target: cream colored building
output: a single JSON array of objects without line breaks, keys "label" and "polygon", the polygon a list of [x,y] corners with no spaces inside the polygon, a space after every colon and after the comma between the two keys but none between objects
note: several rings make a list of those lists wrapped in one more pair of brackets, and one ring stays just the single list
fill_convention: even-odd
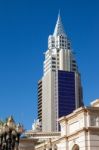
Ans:
[{"label": "cream colored building", "polygon": [[[48,48],[46,52],[45,50],[44,56],[45,54],[45,58],[43,66],[43,74],[42,78],[38,83],[38,118],[41,124],[41,128],[43,132],[54,132],[59,131],[59,125],[57,119],[63,115],[71,113],[72,111],[81,106],[83,106],[83,102],[82,89],[80,74],[78,68],[76,60],[74,53],[72,49],[71,43],[66,33],[65,33],[60,14],[59,13],[58,17],[53,34],[48,36]],[[70,79],[71,75],[68,76],[67,73],[71,73],[74,74],[74,79],[72,76],[72,80]],[[65,91],[66,91],[63,98],[60,93],[64,92]],[[64,82],[65,90],[62,89],[63,86],[61,86]],[[64,75],[60,75],[60,72],[64,72]],[[74,93],[70,94],[68,90],[72,92],[73,92],[74,89]],[[69,79],[65,80],[64,81],[64,77],[66,77]],[[72,83],[72,86],[70,86],[73,79],[74,83]],[[69,82],[67,84],[67,81],[71,81]],[[61,76],[61,80],[59,79]],[[70,106],[70,110],[68,109]],[[71,94],[72,96],[72,98],[71,99]],[[72,104],[72,106],[69,105]]]},{"label": "cream colored building", "polygon": [[69,115],[65,116],[60,118],[59,121],[61,128],[61,135],[55,139],[50,138],[46,140],[42,143],[36,146],[35,147],[36,150],[99,150],[99,99],[98,99],[93,102],[92,102],[90,107],[83,107],[79,108]]},{"label": "cream colored building", "polygon": [[35,146],[37,143],[37,139],[29,138],[21,138],[19,145],[19,149],[17,150],[35,150]]},{"label": "cream colored building", "polygon": [[41,143],[49,142],[51,138],[51,141],[53,139],[54,140],[60,137],[61,133],[59,132],[36,132],[38,131],[34,132],[33,130],[28,130],[28,131],[24,133],[24,137],[20,139],[19,148],[19,150],[35,150],[35,146],[40,144]]}]

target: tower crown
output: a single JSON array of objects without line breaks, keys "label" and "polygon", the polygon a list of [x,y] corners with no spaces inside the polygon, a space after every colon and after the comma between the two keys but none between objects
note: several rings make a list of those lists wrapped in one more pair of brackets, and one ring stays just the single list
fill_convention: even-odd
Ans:
[{"label": "tower crown", "polygon": [[63,25],[61,19],[60,13],[59,12],[58,17],[55,27],[53,35],[50,35],[48,39],[48,48],[51,49],[56,49],[54,48],[62,49],[67,50],[65,49],[70,49],[70,43],[68,39],[66,34],[65,33]]},{"label": "tower crown", "polygon": [[54,31],[53,36],[60,36],[61,35],[66,37],[66,36],[63,25],[61,19],[60,13],[59,12],[58,17],[55,27]]}]

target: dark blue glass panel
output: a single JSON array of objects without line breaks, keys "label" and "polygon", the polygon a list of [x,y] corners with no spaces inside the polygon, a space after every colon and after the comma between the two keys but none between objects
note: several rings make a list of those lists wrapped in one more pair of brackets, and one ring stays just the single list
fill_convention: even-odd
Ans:
[{"label": "dark blue glass panel", "polygon": [[59,117],[67,115],[71,113],[75,108],[75,74],[74,72],[60,71],[59,69],[58,74],[58,91],[59,103],[58,101],[59,107]]}]

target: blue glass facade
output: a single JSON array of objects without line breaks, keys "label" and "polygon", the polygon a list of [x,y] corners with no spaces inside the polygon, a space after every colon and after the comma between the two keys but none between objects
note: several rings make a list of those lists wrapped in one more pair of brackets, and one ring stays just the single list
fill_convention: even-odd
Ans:
[{"label": "blue glass facade", "polygon": [[75,74],[74,72],[60,71],[59,69],[58,74],[58,101],[59,99],[58,103],[59,107],[58,105],[59,109],[59,117],[60,117],[70,114],[75,108]]}]

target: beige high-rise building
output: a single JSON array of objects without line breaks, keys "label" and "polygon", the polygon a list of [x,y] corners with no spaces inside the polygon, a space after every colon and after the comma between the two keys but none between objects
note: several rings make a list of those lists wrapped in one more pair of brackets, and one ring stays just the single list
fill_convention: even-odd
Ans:
[{"label": "beige high-rise building", "polygon": [[76,61],[74,54],[72,50],[71,44],[64,30],[60,15],[59,13],[58,17],[54,31],[53,35],[49,35],[48,40],[48,49],[45,53],[44,68],[43,67],[44,72],[42,78],[38,84],[38,118],[40,121],[42,125],[42,131],[59,131],[60,127],[58,123],[58,118],[62,116],[67,115],[77,108],[78,108],[83,105],[82,94],[82,88],[81,84],[80,73],[79,73]]}]

